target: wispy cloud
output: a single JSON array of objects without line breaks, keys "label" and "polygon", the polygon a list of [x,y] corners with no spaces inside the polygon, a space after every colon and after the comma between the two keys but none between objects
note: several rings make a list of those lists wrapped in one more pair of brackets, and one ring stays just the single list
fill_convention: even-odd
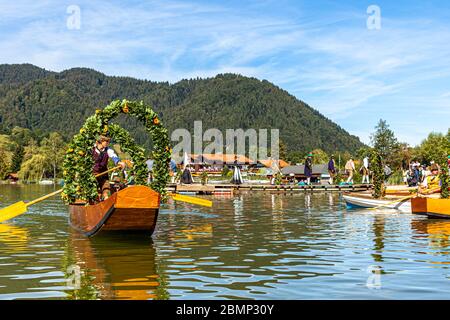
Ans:
[{"label": "wispy cloud", "polygon": [[[425,137],[413,128],[423,126],[420,119],[430,120],[431,115],[443,116],[433,123],[433,130],[446,131],[449,125],[444,119],[449,114],[450,46],[450,24],[444,20],[434,21],[418,9],[407,14],[382,10],[388,18],[383,18],[382,30],[373,31],[366,28],[366,8],[351,3],[326,1],[313,5],[306,2],[284,1],[282,6],[273,1],[251,2],[244,4],[185,1],[112,2],[98,1],[75,1],[81,10],[81,30],[69,30],[66,26],[67,6],[75,3],[46,0],[38,2],[0,3],[0,37],[1,63],[31,63],[56,71],[79,66],[91,67],[111,75],[123,75],[154,80],[175,82],[183,78],[214,76],[218,73],[233,72],[269,80],[295,95],[340,124],[351,132],[360,134],[365,141],[378,118],[386,118],[405,140],[416,144]],[[421,113],[425,106],[428,114],[419,118],[412,113]]]}]

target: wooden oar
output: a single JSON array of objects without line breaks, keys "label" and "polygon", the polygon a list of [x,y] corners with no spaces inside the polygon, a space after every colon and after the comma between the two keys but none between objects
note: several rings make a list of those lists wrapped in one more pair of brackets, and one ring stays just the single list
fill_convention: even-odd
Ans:
[{"label": "wooden oar", "polygon": [[173,200],[178,201],[194,204],[207,207],[212,207],[212,201],[195,197],[186,196],[186,195],[175,194],[171,194],[168,196],[172,197]]},{"label": "wooden oar", "polygon": [[[39,198],[26,203],[22,201],[16,203],[7,207],[0,209],[0,223],[18,216],[22,214],[27,212],[29,206],[30,206],[47,199],[60,193],[64,190],[63,189],[59,189],[47,195],[43,196]],[[121,168],[121,166],[117,166],[95,176],[98,177],[104,175],[110,172]]]},{"label": "wooden oar", "polygon": [[[402,202],[406,200],[414,198],[418,196],[418,195],[419,194],[415,193],[411,195],[403,198],[397,199],[391,202],[378,206],[373,208],[369,208],[369,210],[374,210],[385,207],[392,204]],[[432,193],[440,189],[440,187],[438,188],[433,189],[426,191],[428,192],[423,195],[433,194]]]},{"label": "wooden oar", "polygon": [[418,195],[416,194],[412,194],[414,195],[409,196],[394,200],[394,201],[378,206],[371,208],[368,209],[370,210],[374,210],[388,206],[392,204],[398,203],[415,197]]}]

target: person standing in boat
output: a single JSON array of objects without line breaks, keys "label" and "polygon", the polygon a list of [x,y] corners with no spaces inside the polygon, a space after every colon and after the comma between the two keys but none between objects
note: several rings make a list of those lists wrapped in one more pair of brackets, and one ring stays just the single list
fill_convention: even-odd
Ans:
[{"label": "person standing in boat", "polygon": [[328,163],[328,172],[330,177],[329,182],[330,185],[332,185],[334,181],[334,178],[336,174],[336,168],[335,164],[334,155],[331,155],[331,157]]},{"label": "person standing in boat", "polygon": [[311,179],[313,172],[312,155],[310,152],[307,157],[305,162],[304,175],[306,176],[307,180],[307,184],[310,185],[311,183]]},{"label": "person standing in boat", "polygon": [[[118,165],[125,169],[125,164],[117,155],[112,148],[109,148],[111,138],[101,135],[103,136],[99,136],[92,150],[92,154],[94,161],[93,173],[97,175],[104,172],[108,170],[108,162],[110,158],[116,166]],[[109,176],[106,174],[96,178],[98,186],[99,196],[102,200],[106,200],[111,194],[110,189]]]}]

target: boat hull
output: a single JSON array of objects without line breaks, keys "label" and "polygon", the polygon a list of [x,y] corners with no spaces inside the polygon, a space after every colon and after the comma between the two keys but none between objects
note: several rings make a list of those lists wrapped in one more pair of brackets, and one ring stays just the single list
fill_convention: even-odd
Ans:
[{"label": "boat hull", "polygon": [[382,208],[389,209],[393,209],[398,210],[402,212],[406,212],[411,213],[411,202],[409,199],[399,202],[391,203],[396,200],[395,197],[392,197],[380,199],[376,199],[369,195],[363,195],[350,193],[348,194],[344,194],[343,197],[346,203],[348,208],[373,208],[381,206],[386,206]]},{"label": "boat hull", "polygon": [[152,234],[155,228],[159,211],[160,199],[160,194],[149,188],[144,186],[130,186],[114,194],[106,200],[94,205],[77,204],[69,205],[70,218],[70,224],[73,228],[87,236],[92,236],[101,231],[141,231]]},{"label": "boat hull", "polygon": [[412,212],[419,214],[425,214],[429,216],[427,217],[434,218],[443,218],[450,219],[450,199],[442,199],[432,198],[418,197],[413,199],[412,200]]}]

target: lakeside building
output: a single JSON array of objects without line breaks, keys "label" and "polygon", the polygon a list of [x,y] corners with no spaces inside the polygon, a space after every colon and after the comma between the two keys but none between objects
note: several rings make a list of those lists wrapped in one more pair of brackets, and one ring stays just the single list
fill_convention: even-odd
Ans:
[{"label": "lakeside building", "polygon": [[[298,182],[303,181],[307,178],[304,173],[305,165],[293,165],[282,168],[281,171],[285,178],[293,182]],[[327,182],[330,177],[328,171],[327,164],[319,164],[317,165],[313,165],[312,172],[311,182],[316,183]]]}]

